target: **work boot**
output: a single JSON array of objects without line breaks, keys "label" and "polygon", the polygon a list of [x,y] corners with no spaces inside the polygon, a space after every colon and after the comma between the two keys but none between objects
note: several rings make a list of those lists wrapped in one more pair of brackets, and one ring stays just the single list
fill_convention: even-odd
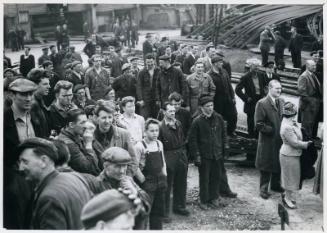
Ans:
[{"label": "work boot", "polygon": [[209,207],[207,203],[205,203],[199,202],[198,204],[200,208],[200,209],[205,210],[209,210],[210,207]]},{"label": "work boot", "polygon": [[237,197],[237,193],[230,191],[231,192],[221,193],[220,192],[220,196],[230,198],[236,198]]},{"label": "work boot", "polygon": [[222,200],[219,199],[213,199],[215,200],[211,200],[209,203],[209,206],[214,209],[222,208],[227,206],[228,205],[220,201]]},{"label": "work boot", "polygon": [[176,214],[185,216],[189,216],[190,214],[190,212],[185,208],[176,208],[178,209],[174,209],[173,212]]}]

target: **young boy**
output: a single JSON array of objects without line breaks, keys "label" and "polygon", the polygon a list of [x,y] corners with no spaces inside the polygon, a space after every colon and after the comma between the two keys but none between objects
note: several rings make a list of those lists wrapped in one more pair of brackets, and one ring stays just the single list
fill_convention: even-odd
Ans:
[{"label": "young boy", "polygon": [[139,163],[139,167],[142,172],[138,172],[136,175],[137,179],[142,183],[142,187],[149,195],[151,199],[150,226],[150,230],[158,230],[162,229],[162,219],[165,213],[165,193],[167,186],[167,178],[166,165],[163,150],[163,144],[157,139],[159,135],[159,121],[149,118],[145,123],[145,138],[141,141],[136,144],[135,147],[136,156]]}]

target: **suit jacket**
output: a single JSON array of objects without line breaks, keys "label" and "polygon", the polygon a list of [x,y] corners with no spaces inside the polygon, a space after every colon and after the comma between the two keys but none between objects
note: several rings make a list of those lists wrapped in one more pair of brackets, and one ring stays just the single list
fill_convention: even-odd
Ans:
[{"label": "suit jacket", "polygon": [[314,113],[319,109],[322,93],[322,88],[320,84],[318,88],[316,87],[314,79],[319,83],[319,81],[315,75],[306,70],[305,72],[301,74],[298,80],[298,92],[300,96],[299,109],[302,112],[306,112],[309,114]]},{"label": "suit jacket", "polygon": [[270,49],[270,38],[268,34],[269,33],[264,30],[265,31],[261,32],[260,36],[260,40],[259,47],[262,51],[263,50],[269,51]]},{"label": "suit jacket", "polygon": [[29,55],[29,56],[26,60],[24,56],[25,55],[21,55],[20,60],[20,65],[19,69],[21,74],[25,77],[26,77],[28,73],[31,69],[35,68],[35,59],[33,55]]},{"label": "suit jacket", "polygon": [[155,67],[154,70],[153,76],[152,83],[150,83],[150,76],[149,72],[147,68],[142,69],[139,73],[137,80],[136,88],[137,100],[139,101],[143,100],[145,103],[154,102],[155,102],[156,83],[159,78],[160,72],[160,68]]},{"label": "suit jacket", "polygon": [[280,134],[280,128],[282,117],[284,103],[284,99],[278,98],[279,102],[279,108],[277,108],[275,104],[268,94],[266,97],[258,101],[255,110],[255,127],[259,132],[259,136],[257,150],[256,160],[255,164],[258,169],[263,171],[279,173],[280,171],[279,153],[282,142]]},{"label": "suit jacket", "polygon": [[184,60],[183,63],[182,67],[183,69],[183,73],[186,74],[190,74],[192,73],[190,69],[191,69],[191,68],[195,63],[195,58],[190,54],[188,54]]},{"label": "suit jacket", "polygon": [[[241,78],[240,82],[236,85],[235,92],[243,101],[244,103],[244,112],[247,113],[254,111],[256,102],[253,101],[256,95],[255,88],[252,78],[252,75],[257,75],[259,80],[260,92],[260,97],[262,98],[266,95],[265,91],[265,87],[268,85],[268,81],[266,77],[264,76],[263,72],[258,72],[260,71],[254,72],[253,71],[247,73],[243,76]],[[247,100],[249,97],[253,100],[249,103],[248,104]],[[245,92],[242,92],[244,88]]]},{"label": "suit jacket", "polygon": [[268,83],[272,80],[278,80],[280,83],[280,76],[278,74],[274,73],[272,73],[272,77],[270,78],[268,78],[268,76],[266,72],[264,72],[264,76],[265,75],[268,82]]}]

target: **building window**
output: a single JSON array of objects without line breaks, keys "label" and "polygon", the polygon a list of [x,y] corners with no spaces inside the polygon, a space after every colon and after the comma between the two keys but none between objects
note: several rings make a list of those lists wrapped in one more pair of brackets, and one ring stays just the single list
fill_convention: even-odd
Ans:
[{"label": "building window", "polygon": [[18,17],[20,25],[22,23],[28,23],[29,19],[29,15],[28,11],[19,11],[19,14]]}]

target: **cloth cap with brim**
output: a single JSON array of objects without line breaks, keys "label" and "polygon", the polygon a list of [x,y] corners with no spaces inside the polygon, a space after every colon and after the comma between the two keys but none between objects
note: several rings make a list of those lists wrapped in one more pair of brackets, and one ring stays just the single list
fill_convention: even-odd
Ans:
[{"label": "cloth cap with brim", "polygon": [[211,63],[213,64],[217,62],[223,61],[223,58],[218,56],[216,56],[211,59]]},{"label": "cloth cap with brim", "polygon": [[166,61],[170,60],[170,57],[166,55],[163,55],[159,57],[159,60],[163,60]]},{"label": "cloth cap with brim", "polygon": [[137,57],[132,57],[128,60],[130,60],[130,62],[140,59]]},{"label": "cloth cap with brim", "polygon": [[122,67],[122,72],[123,72],[131,68],[131,64],[127,63],[125,63]]},{"label": "cloth cap with brim", "polygon": [[283,111],[283,115],[288,116],[293,116],[297,114],[296,106],[292,103],[290,102],[286,102],[284,105]]},{"label": "cloth cap with brim", "polygon": [[9,84],[9,90],[12,91],[24,93],[27,92],[33,92],[37,89],[37,85],[33,82],[25,78],[19,78]]},{"label": "cloth cap with brim", "polygon": [[267,68],[272,66],[273,68],[275,63],[273,61],[269,61],[263,66]]},{"label": "cloth cap with brim", "polygon": [[119,164],[123,165],[128,164],[131,162],[131,156],[130,156],[128,151],[119,147],[111,147],[103,152],[101,156],[105,162],[106,161],[107,161],[114,164]]},{"label": "cloth cap with brim", "polygon": [[42,47],[42,50],[48,50],[50,48],[48,47]]},{"label": "cloth cap with brim", "polygon": [[71,64],[71,68],[74,68],[76,65],[81,64],[83,64],[79,61],[73,61]]},{"label": "cloth cap with brim", "polygon": [[78,90],[83,89],[87,86],[84,84],[85,85],[81,84],[78,84],[74,86],[73,91],[74,94],[77,93]]},{"label": "cloth cap with brim", "polygon": [[208,95],[201,95],[199,99],[199,105],[203,106],[208,103],[211,102],[213,102],[213,97],[212,97]]},{"label": "cloth cap with brim", "polygon": [[98,221],[102,221],[107,222],[128,211],[134,208],[133,202],[129,200],[127,196],[115,189],[111,189],[103,192],[93,198],[83,207],[81,215],[81,219],[85,228],[88,229],[96,226]]},{"label": "cloth cap with brim", "polygon": [[153,36],[152,35],[151,33],[147,33],[145,37],[145,38],[149,38]]},{"label": "cloth cap with brim", "polygon": [[18,148],[18,152],[19,154],[28,148],[40,148],[40,150],[54,162],[56,162],[58,159],[58,151],[54,144],[51,142],[45,139],[37,137],[33,137],[35,138],[29,138],[25,140],[20,144]]},{"label": "cloth cap with brim", "polygon": [[10,72],[14,74],[15,74],[15,71],[14,70],[10,68],[6,68],[4,71],[4,74],[8,72]]},{"label": "cloth cap with brim", "polygon": [[111,90],[112,90],[114,89],[110,86],[106,87],[105,87],[103,94],[103,97],[107,95]]},{"label": "cloth cap with brim", "polygon": [[49,60],[45,60],[42,64],[44,66],[48,66],[53,64],[53,62]]}]

